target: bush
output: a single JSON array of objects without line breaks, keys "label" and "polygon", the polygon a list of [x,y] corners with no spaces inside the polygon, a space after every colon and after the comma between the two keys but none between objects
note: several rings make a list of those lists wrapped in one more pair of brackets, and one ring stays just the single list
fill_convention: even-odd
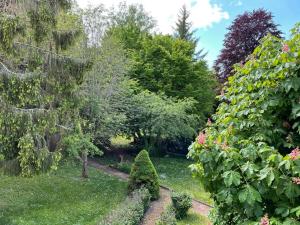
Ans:
[{"label": "bush", "polygon": [[146,150],[142,150],[136,157],[132,167],[129,179],[129,184],[128,188],[130,192],[141,187],[141,186],[145,186],[149,191],[151,195],[151,199],[158,199],[159,197],[159,187],[158,176],[156,171],[149,157],[149,155],[147,151]]},{"label": "bush", "polygon": [[172,202],[175,212],[176,218],[179,219],[186,217],[187,215],[188,210],[192,207],[192,200],[191,196],[185,193],[182,193],[172,192],[172,197],[171,195]]},{"label": "bush", "polygon": [[176,221],[174,208],[172,206],[168,206],[166,210],[162,213],[159,219],[156,223],[156,225],[175,225],[177,224],[176,222],[178,221]]},{"label": "bush", "polygon": [[193,157],[198,163],[191,167],[201,176],[204,186],[212,195],[215,205],[213,223],[220,225],[259,224],[299,224],[300,216],[300,133],[300,72],[299,62],[300,58],[300,23],[292,31],[291,40],[283,40],[268,35],[249,57],[247,62],[243,65],[236,65],[236,74],[229,78],[229,84],[224,89],[220,98],[221,103],[213,117],[214,123],[210,124],[191,146],[189,155]]},{"label": "bush", "polygon": [[144,213],[147,209],[149,207],[150,199],[151,196],[147,188],[142,187],[142,188],[136,190],[132,192],[118,208],[110,213],[107,217],[102,220],[98,225],[121,225],[119,224],[126,225],[138,225],[143,217]]}]

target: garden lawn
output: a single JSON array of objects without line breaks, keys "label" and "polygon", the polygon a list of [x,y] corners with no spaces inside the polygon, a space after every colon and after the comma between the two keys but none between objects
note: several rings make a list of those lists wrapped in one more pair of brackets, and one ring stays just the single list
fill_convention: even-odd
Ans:
[{"label": "garden lawn", "polygon": [[210,224],[209,220],[205,217],[195,213],[196,212],[194,212],[190,210],[186,218],[177,221],[177,225],[208,225]]},{"label": "garden lawn", "polygon": [[0,225],[93,225],[125,199],[127,183],[116,178],[109,176],[90,167],[90,178],[85,180],[80,177],[82,168],[74,163],[69,163],[60,167],[58,171],[40,175],[32,178],[12,177],[0,175]]},{"label": "garden lawn", "polygon": [[[210,198],[210,194],[204,190],[203,186],[200,180],[196,178],[193,178],[190,170],[189,166],[193,162],[184,158],[172,157],[160,157],[162,158],[155,157],[151,158],[151,159],[157,171],[160,180],[160,184],[169,188],[175,191],[181,192],[185,192],[191,195],[195,199],[208,204],[212,205],[213,203]],[[125,163],[121,164],[116,162],[120,159],[110,156],[105,156],[97,159],[100,163],[112,166],[124,172],[129,173],[133,158],[128,157],[125,158]]]}]

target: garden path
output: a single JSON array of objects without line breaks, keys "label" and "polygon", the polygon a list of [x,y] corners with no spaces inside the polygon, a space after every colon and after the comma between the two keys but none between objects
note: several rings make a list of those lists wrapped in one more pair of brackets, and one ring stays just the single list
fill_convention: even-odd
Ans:
[{"label": "garden path", "polygon": [[[149,208],[145,214],[143,219],[141,223],[141,225],[154,225],[156,220],[161,216],[159,215],[163,212],[167,205],[171,204],[171,191],[168,187],[160,186],[160,197],[157,201],[152,201]],[[100,164],[100,163],[92,159],[89,159],[89,165],[105,172],[109,174],[121,178],[119,179],[127,180],[129,179],[129,175],[123,172],[117,170],[108,166]],[[212,207],[206,204],[193,199],[193,211],[201,215],[208,216],[209,212],[212,208]]]}]

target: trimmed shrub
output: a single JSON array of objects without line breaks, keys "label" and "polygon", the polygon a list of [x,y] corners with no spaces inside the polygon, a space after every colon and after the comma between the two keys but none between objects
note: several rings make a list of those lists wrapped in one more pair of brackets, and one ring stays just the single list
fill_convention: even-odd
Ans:
[{"label": "trimmed shrub", "polygon": [[128,189],[130,192],[141,187],[141,186],[145,186],[149,191],[151,195],[151,199],[158,199],[159,197],[159,187],[158,176],[156,171],[149,157],[149,155],[147,151],[146,150],[142,150],[136,157],[132,167],[129,179],[129,182]]},{"label": "trimmed shrub", "polygon": [[110,213],[108,216],[98,223],[98,225],[121,225],[119,224],[126,225],[138,225],[143,217],[144,213],[149,206],[151,196],[147,188],[142,187],[142,188],[136,190],[132,192],[118,208]]},{"label": "trimmed shrub", "polygon": [[192,200],[191,196],[185,193],[182,193],[172,192],[172,197],[171,195],[172,202],[175,212],[176,218],[179,219],[186,217],[187,215],[188,210],[192,207]]},{"label": "trimmed shrub", "polygon": [[162,213],[159,219],[156,223],[156,225],[176,225],[177,223],[175,212],[173,207],[172,206],[168,206],[166,210]]}]

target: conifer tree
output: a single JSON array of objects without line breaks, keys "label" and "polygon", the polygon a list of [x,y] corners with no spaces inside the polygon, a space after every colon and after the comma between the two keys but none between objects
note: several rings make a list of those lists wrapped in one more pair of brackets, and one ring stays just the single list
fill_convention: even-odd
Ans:
[{"label": "conifer tree", "polygon": [[[193,43],[195,49],[196,49],[199,39],[194,37],[194,35],[196,30],[192,30],[192,22],[190,22],[190,13],[187,8],[186,5],[183,5],[179,12],[178,19],[176,23],[176,25],[174,29],[174,36],[177,38]],[[208,54],[203,52],[205,50],[203,49],[198,50],[200,51],[195,52],[196,59],[197,58],[202,59]]]},{"label": "conifer tree", "polygon": [[71,129],[74,121],[78,119],[78,107],[79,99],[75,88],[82,82],[84,72],[88,67],[88,63],[84,60],[72,58],[64,55],[65,51],[71,47],[81,32],[81,28],[77,29],[72,28],[77,26],[63,26],[62,15],[71,15],[72,1],[68,0],[11,1],[7,0],[1,9],[0,22],[0,149],[0,154],[4,156],[5,160],[12,160],[20,167],[22,176],[29,176],[47,169],[55,169],[61,156],[57,144],[65,130]]},{"label": "conifer tree", "polygon": [[183,5],[179,12],[178,19],[176,23],[175,32],[175,37],[188,41],[194,42],[196,41],[193,36],[195,31],[193,30],[192,29],[192,24],[189,20],[190,14],[191,13],[187,10],[186,5]]}]

